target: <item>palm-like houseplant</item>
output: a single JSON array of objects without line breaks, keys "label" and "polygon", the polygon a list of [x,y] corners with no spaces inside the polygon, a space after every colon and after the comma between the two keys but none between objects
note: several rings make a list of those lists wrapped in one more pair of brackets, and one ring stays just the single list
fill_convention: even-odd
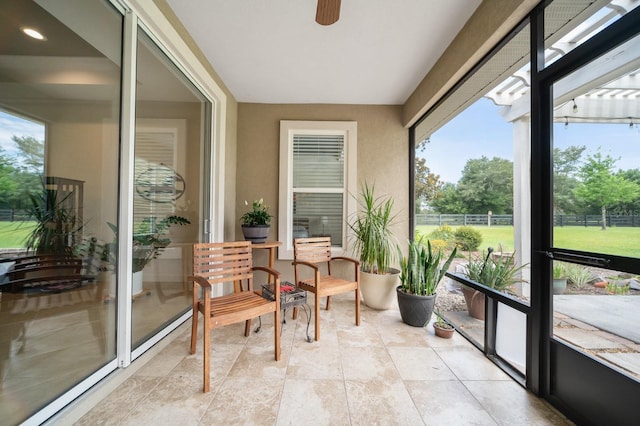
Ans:
[{"label": "palm-like houseplant", "polygon": [[375,309],[388,309],[393,302],[393,296],[397,281],[399,270],[392,268],[391,264],[395,257],[395,241],[392,230],[395,218],[393,211],[393,201],[392,197],[379,198],[375,197],[375,185],[369,186],[366,182],[361,189],[360,196],[358,200],[359,210],[348,223],[351,233],[354,249],[358,253],[361,266],[361,292],[366,305]]},{"label": "palm-like houseplant", "polygon": [[64,196],[55,189],[46,189],[36,194],[29,194],[31,204],[28,210],[29,219],[35,222],[35,226],[28,237],[25,244],[27,251],[41,254],[72,255],[74,245],[81,235],[83,224],[77,217],[74,209],[68,206],[67,201],[71,194]]},{"label": "palm-like houseplant", "polygon": [[403,321],[409,325],[422,327],[429,323],[434,308],[437,288],[456,255],[458,248],[454,248],[446,260],[443,250],[439,248],[433,248],[429,239],[426,244],[420,239],[409,241],[407,256],[401,258],[400,286],[397,288],[398,304]]}]

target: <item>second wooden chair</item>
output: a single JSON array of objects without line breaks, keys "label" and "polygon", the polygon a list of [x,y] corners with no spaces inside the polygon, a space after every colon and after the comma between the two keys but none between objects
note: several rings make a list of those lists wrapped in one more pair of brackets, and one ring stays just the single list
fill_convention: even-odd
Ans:
[{"label": "second wooden chair", "polygon": [[[327,297],[326,310],[330,310],[330,296],[351,291],[355,292],[355,322],[358,327],[360,322],[359,286],[360,276],[359,261],[348,257],[332,257],[331,250],[331,237],[313,237],[311,238],[298,238],[294,240],[294,266],[295,282],[297,286],[315,295],[315,323],[315,340],[320,340],[320,298]],[[332,275],[332,264],[335,261],[351,262],[354,268],[353,280],[340,278]],[[307,269],[307,276],[310,275],[309,271],[313,272],[313,277],[307,278],[303,276],[303,269]],[[326,265],[326,270],[323,275],[323,265]]]}]

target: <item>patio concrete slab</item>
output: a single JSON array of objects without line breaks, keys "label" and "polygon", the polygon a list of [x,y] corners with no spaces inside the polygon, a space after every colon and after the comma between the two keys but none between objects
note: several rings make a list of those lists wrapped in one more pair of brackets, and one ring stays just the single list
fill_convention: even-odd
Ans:
[{"label": "patio concrete slab", "polygon": [[583,330],[578,328],[554,328],[554,334],[558,337],[576,346],[586,349],[598,350],[607,349],[621,350],[626,348],[625,346],[587,330]]},{"label": "patio concrete slab", "polygon": [[611,363],[620,367],[636,375],[640,374],[640,353],[599,353],[598,356],[606,360]]},{"label": "patio concrete slab", "polygon": [[553,300],[554,310],[573,318],[613,334],[624,337],[640,344],[640,329],[636,313],[640,311],[640,296],[610,295],[555,295]]}]

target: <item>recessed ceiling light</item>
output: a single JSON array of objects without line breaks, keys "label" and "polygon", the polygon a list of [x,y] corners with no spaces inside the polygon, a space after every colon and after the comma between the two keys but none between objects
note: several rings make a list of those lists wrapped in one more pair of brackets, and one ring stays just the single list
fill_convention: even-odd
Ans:
[{"label": "recessed ceiling light", "polygon": [[22,32],[31,37],[38,40],[46,40],[46,37],[40,33],[40,32],[33,28],[27,27],[23,27],[21,28]]}]

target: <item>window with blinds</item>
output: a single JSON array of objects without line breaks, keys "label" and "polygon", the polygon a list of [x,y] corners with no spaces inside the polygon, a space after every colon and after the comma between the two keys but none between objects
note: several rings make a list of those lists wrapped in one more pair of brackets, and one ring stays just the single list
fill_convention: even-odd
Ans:
[{"label": "window with blinds", "polygon": [[293,160],[292,164],[293,174],[293,228],[294,238],[300,236],[331,236],[333,245],[340,246],[342,239],[343,198],[344,186],[344,134],[319,135],[315,134],[293,134]]},{"label": "window with blinds", "polygon": [[154,217],[161,219],[174,213],[174,204],[157,202],[158,198],[153,189],[158,187],[157,181],[147,185],[148,176],[156,177],[159,170],[171,169],[175,168],[177,139],[177,129],[138,129],[136,133],[135,150],[135,179],[136,193],[134,197],[134,223],[138,224],[148,217]]},{"label": "window with blinds", "polygon": [[348,195],[355,184],[355,169],[356,122],[311,122],[281,121],[281,154],[279,220],[279,239],[285,243],[279,254],[280,259],[290,259],[293,239],[298,237],[331,236],[332,246],[338,251],[344,251],[346,244],[346,218],[353,209]]}]

